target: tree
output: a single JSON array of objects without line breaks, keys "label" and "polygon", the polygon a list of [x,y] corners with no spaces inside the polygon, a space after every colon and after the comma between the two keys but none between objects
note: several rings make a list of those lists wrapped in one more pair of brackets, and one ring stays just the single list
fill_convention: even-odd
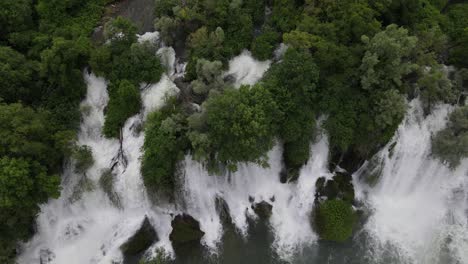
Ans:
[{"label": "tree", "polygon": [[137,41],[137,35],[136,37],[137,30],[136,26],[127,19],[120,16],[111,20],[105,24],[104,30],[104,34],[105,38],[111,42],[111,49],[113,53],[120,53],[128,49],[131,45]]},{"label": "tree", "polygon": [[0,2],[0,25],[2,25],[0,29],[0,39],[6,39],[6,37],[9,33],[26,29],[27,27],[32,25],[32,0],[4,0]]},{"label": "tree", "polygon": [[222,63],[219,61],[215,61],[211,62],[204,59],[197,60],[196,70],[197,74],[197,79],[191,82],[192,89],[196,94],[203,95],[207,95],[210,90],[214,89],[221,90],[224,85],[224,81],[222,77]]},{"label": "tree", "polygon": [[153,112],[149,115],[145,125],[145,141],[143,146],[144,152],[141,170],[145,186],[151,194],[158,193],[171,197],[173,193],[175,184],[175,175],[177,163],[184,157],[184,153],[188,146],[188,142],[185,136],[186,126],[186,121],[179,108],[174,105],[175,101],[172,97],[161,110]]},{"label": "tree", "polygon": [[432,67],[423,69],[422,76],[417,80],[417,85],[421,92],[421,98],[425,106],[430,109],[435,103],[440,102],[454,102],[457,97],[457,93],[453,86],[451,81],[448,79],[447,72],[445,72],[441,65],[433,65]]},{"label": "tree", "polygon": [[254,57],[260,60],[266,60],[271,58],[274,51],[277,43],[280,37],[278,33],[271,28],[270,27],[266,27],[262,33],[262,34],[256,37],[252,43],[251,50]]},{"label": "tree", "polygon": [[434,155],[442,161],[447,163],[452,168],[458,167],[461,159],[468,157],[468,106],[464,106],[455,110],[450,114],[448,123],[446,128],[438,132],[432,140],[432,151]]},{"label": "tree", "polygon": [[82,78],[82,68],[87,62],[90,46],[89,40],[87,38],[81,37],[75,40],[67,40],[61,37],[53,38],[53,43],[51,48],[42,51],[41,56],[41,75],[47,79],[49,83],[54,89],[50,91],[69,98],[74,98],[81,99],[85,91],[85,87]]},{"label": "tree", "polygon": [[281,115],[276,121],[279,126],[279,136],[283,140],[285,149],[284,156],[285,162],[288,167],[294,170],[294,174],[297,174],[300,168],[309,159],[309,150],[310,142],[314,135],[315,123],[315,113],[318,95],[316,85],[319,78],[319,71],[313,60],[311,55],[308,51],[289,48],[283,59],[280,63],[273,65],[266,75],[264,80],[265,86],[271,93]]},{"label": "tree", "polygon": [[390,89],[392,90],[382,91],[377,93],[374,100],[375,104],[374,110],[375,114],[375,124],[377,129],[383,131],[389,131],[388,136],[391,137],[395,129],[400,123],[403,119],[406,112],[406,103],[404,98],[396,89]]},{"label": "tree", "polygon": [[22,54],[9,47],[0,46],[0,96],[4,102],[11,103],[21,101],[30,103],[39,97],[38,88],[34,81],[34,75],[37,74],[38,63],[32,61],[28,61]]},{"label": "tree", "polygon": [[210,60],[221,60],[223,56],[222,55],[222,45],[225,39],[224,33],[223,29],[219,27],[213,32],[209,32],[206,27],[202,27],[190,35],[188,42],[188,45],[190,49],[190,56],[197,58],[204,58]]},{"label": "tree", "polygon": [[48,112],[40,110],[36,111],[28,107],[24,107],[20,104],[0,104],[0,156],[22,157],[28,159],[39,161],[41,164],[54,171],[60,167],[61,163],[61,153],[56,148],[55,136],[57,129]]},{"label": "tree", "polygon": [[269,91],[260,85],[256,85],[252,87],[243,86],[238,89],[227,89],[223,94],[209,98],[206,105],[207,117],[207,133],[217,161],[222,164],[226,164],[230,170],[235,170],[237,162],[243,162],[247,161],[265,164],[265,153],[273,147],[273,140],[276,128],[274,123],[275,121],[276,105]]},{"label": "tree", "polygon": [[141,107],[141,100],[139,90],[133,83],[127,80],[123,80],[110,86],[110,98],[107,109],[103,131],[104,135],[109,138],[114,137],[119,137],[122,128],[128,118],[138,113]]},{"label": "tree", "polygon": [[176,34],[179,27],[180,27],[180,23],[177,19],[166,16],[164,16],[160,18],[155,20],[155,29],[157,29],[160,33],[161,38],[165,44],[169,46],[173,45],[176,39],[177,34]]},{"label": "tree", "polygon": [[388,90],[393,88],[401,91],[404,90],[402,78],[417,69],[417,65],[411,62],[408,58],[412,53],[417,41],[417,37],[408,36],[408,32],[405,28],[400,28],[395,25],[389,25],[384,31],[377,33],[372,39],[364,35],[362,39],[366,46],[366,50],[359,70],[362,72],[361,81],[362,88],[366,90],[373,90],[377,89]]}]

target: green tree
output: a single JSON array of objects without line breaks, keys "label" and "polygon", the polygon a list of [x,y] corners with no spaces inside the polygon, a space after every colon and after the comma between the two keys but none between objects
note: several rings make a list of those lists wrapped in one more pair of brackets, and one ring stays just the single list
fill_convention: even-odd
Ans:
[{"label": "green tree", "polygon": [[212,149],[216,154],[216,159],[219,163],[228,165],[228,169],[235,170],[238,162],[250,161],[265,164],[266,152],[273,147],[273,141],[276,129],[275,122],[276,105],[269,91],[260,85],[251,87],[247,86],[243,86],[238,89],[227,89],[223,94],[209,98],[206,108],[207,114],[207,133],[210,141]]},{"label": "green tree", "polygon": [[4,102],[11,103],[19,101],[30,103],[38,99],[33,97],[39,97],[38,89],[37,84],[33,81],[38,69],[38,62],[28,61],[25,56],[9,47],[0,46],[0,96]]},{"label": "green tree", "polygon": [[289,48],[283,59],[280,63],[273,65],[266,75],[264,82],[266,87],[271,93],[281,115],[276,121],[279,126],[279,136],[283,140],[285,149],[284,156],[285,162],[288,167],[295,170],[296,175],[299,169],[309,158],[309,146],[314,134],[315,124],[315,113],[318,96],[317,91],[317,84],[319,77],[319,70],[309,52],[304,50],[298,50]]},{"label": "green tree", "polygon": [[174,98],[171,98],[161,110],[154,112],[149,115],[145,125],[145,141],[143,146],[144,152],[141,170],[145,186],[151,194],[156,192],[171,197],[173,193],[175,184],[175,176],[177,164],[184,157],[184,153],[188,146],[188,142],[185,136],[186,126],[186,121],[179,108],[176,107]]},{"label": "green tree", "polygon": [[262,33],[261,35],[257,36],[253,42],[251,47],[252,55],[256,58],[260,60],[266,60],[271,58],[275,49],[277,43],[280,37],[279,34],[269,27],[266,27]]},{"label": "green tree", "polygon": [[361,81],[362,88],[366,90],[372,90],[379,89],[388,90],[393,88],[401,91],[404,90],[402,78],[417,69],[417,65],[408,60],[416,45],[417,38],[408,35],[408,31],[404,28],[400,28],[395,25],[389,25],[384,31],[377,33],[372,39],[364,35],[362,39],[366,46],[366,50],[359,70],[362,72]]},{"label": "green tree", "polygon": [[0,25],[2,25],[0,28],[0,39],[4,40],[9,33],[26,29],[28,26],[32,26],[32,0],[4,0],[0,2]]},{"label": "green tree", "polygon": [[173,45],[176,39],[177,35],[177,31],[180,26],[180,21],[179,21],[175,18],[170,17],[166,16],[164,16],[155,20],[155,29],[157,29],[160,33],[161,38],[164,42],[165,44],[169,46]]},{"label": "green tree", "polygon": [[127,19],[120,16],[116,18],[111,20],[105,24],[104,30],[104,34],[105,38],[111,42],[111,49],[113,53],[120,53],[128,49],[131,45],[137,41],[137,35],[136,37],[137,30],[136,26]]},{"label": "green tree", "polygon": [[110,98],[107,109],[103,131],[104,135],[109,138],[114,137],[119,137],[122,128],[128,118],[136,114],[140,111],[141,105],[141,100],[139,90],[133,83],[127,80],[123,80],[119,82],[110,85],[109,89]]},{"label": "green tree", "polygon": [[436,135],[432,140],[432,153],[442,161],[447,162],[450,167],[453,168],[457,167],[460,163],[461,159],[468,157],[468,105],[455,110],[450,114],[448,123],[446,128],[436,134]]}]

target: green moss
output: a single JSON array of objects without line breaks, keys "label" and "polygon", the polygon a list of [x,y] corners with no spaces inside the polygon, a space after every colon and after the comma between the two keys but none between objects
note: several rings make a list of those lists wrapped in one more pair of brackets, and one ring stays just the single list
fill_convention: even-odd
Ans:
[{"label": "green moss", "polygon": [[339,200],[327,200],[318,206],[315,213],[315,226],[317,231],[319,235],[322,239],[327,240],[341,242],[346,240],[351,237],[354,225],[357,217],[355,212],[352,207],[350,203],[345,201]]}]

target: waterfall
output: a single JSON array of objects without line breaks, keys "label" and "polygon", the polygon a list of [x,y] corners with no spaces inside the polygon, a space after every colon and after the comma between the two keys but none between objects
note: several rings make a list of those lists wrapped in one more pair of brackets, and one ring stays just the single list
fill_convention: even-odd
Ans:
[{"label": "waterfall", "polygon": [[[37,233],[32,240],[24,244],[22,253],[18,258],[18,263],[97,264],[121,263],[123,257],[119,247],[131,237],[146,216],[158,234],[159,239],[146,253],[151,254],[159,247],[175,257],[169,237],[173,216],[184,211],[200,222],[200,227],[205,234],[201,242],[212,253],[218,254],[225,229],[216,200],[225,202],[232,223],[238,233],[248,239],[249,220],[259,219],[251,205],[267,201],[273,208],[267,223],[274,237],[272,248],[281,259],[295,263],[295,254],[305,247],[319,252],[323,246],[311,228],[310,215],[313,208],[316,180],[320,177],[330,178],[334,175],[327,168],[329,151],[327,135],[321,133],[311,147],[311,158],[301,170],[297,182],[282,184],[279,176],[282,166],[282,150],[279,144],[268,153],[269,167],[265,168],[252,163],[240,164],[237,171],[220,175],[210,175],[203,166],[187,154],[181,164],[181,172],[178,178],[177,202],[173,204],[153,203],[147,198],[140,171],[144,134],[140,131],[147,114],[161,107],[167,94],[174,94],[179,91],[172,79],[182,74],[183,65],[176,65],[173,49],[165,48],[158,53],[163,54],[169,70],[157,84],[141,85],[141,94],[143,107],[140,113],[128,119],[122,130],[122,140],[107,139],[101,134],[108,98],[106,81],[91,74],[84,74],[88,88],[86,97],[82,104],[83,115],[77,144],[90,146],[96,163],[83,175],[75,174],[72,162],[66,165],[62,177],[61,197],[41,206],[41,212],[37,219]],[[468,263],[468,174],[468,160],[463,160],[460,166],[453,171],[431,156],[431,137],[445,126],[448,114],[454,109],[449,105],[441,105],[430,115],[425,117],[418,100],[410,102],[410,110],[390,143],[353,175],[357,197],[370,211],[369,217],[350,243],[358,244],[360,234],[365,233],[370,242],[366,249],[357,248],[357,263]],[[256,83],[270,66],[270,62],[258,62],[246,52],[231,60],[227,75],[234,75],[236,85]],[[112,168],[112,184],[104,187],[100,180]],[[323,263],[313,254],[305,256],[305,263]],[[367,182],[372,173],[379,178],[374,186]],[[327,257],[329,263],[347,263]],[[387,255],[393,256],[392,261],[384,261]],[[146,37],[157,38],[157,33]],[[343,254],[338,247],[336,253]]]},{"label": "waterfall", "polygon": [[453,107],[446,105],[442,105],[436,108],[433,113],[425,117],[419,100],[413,100],[410,104],[409,112],[399,128],[394,138],[375,158],[382,165],[379,169],[380,178],[376,186],[370,187],[362,181],[373,169],[370,162],[354,175],[355,185],[361,200],[365,202],[371,209],[372,213],[363,230],[371,237],[371,259],[375,260],[387,254],[398,255],[397,263],[468,263],[468,159],[463,160],[460,166],[452,171],[438,160],[431,156],[431,138],[438,131],[444,128],[449,114]]},{"label": "waterfall", "polygon": [[230,215],[235,226],[242,234],[246,235],[248,227],[247,217],[255,218],[257,217],[251,206],[252,204],[265,201],[272,205],[272,214],[270,220],[270,224],[275,236],[274,247],[280,256],[286,259],[290,258],[296,250],[303,246],[312,244],[317,238],[311,227],[309,217],[313,205],[315,190],[315,182],[320,177],[332,177],[327,168],[328,144],[326,137],[322,136],[320,140],[311,147],[313,153],[311,159],[301,171],[298,182],[284,184],[280,182],[281,158],[281,149],[277,146],[268,154],[270,166],[266,169],[254,164],[242,164],[236,172],[221,176],[209,175],[205,169],[197,162],[193,161],[190,156],[186,155],[183,180],[183,190],[188,213],[201,221],[201,228],[206,234],[202,242],[209,247],[215,248],[222,235],[222,226],[215,202],[217,198],[222,198],[228,206]]},{"label": "waterfall", "polygon": [[[170,224],[171,218],[167,212],[172,210],[170,205],[160,205],[156,209],[148,202],[140,173],[140,163],[141,149],[144,139],[144,134],[136,131],[148,111],[154,110],[162,105],[164,96],[168,92],[174,92],[175,86],[165,75],[158,84],[147,87],[142,93],[144,109],[142,114],[129,118],[124,126],[122,144],[116,139],[107,139],[102,136],[102,127],[104,123],[104,109],[108,102],[107,85],[104,79],[98,78],[92,74],[84,76],[89,89],[86,97],[81,106],[88,109],[83,116],[77,143],[91,147],[95,163],[86,173],[86,176],[74,173],[71,164],[65,168],[62,183],[62,190],[60,198],[41,206],[41,212],[37,220],[38,231],[36,236],[25,245],[24,252],[18,259],[18,263],[38,263],[41,256],[43,261],[48,260],[52,263],[68,263],[72,264],[95,263],[109,263],[121,260],[120,245],[130,237],[140,225],[145,216],[149,218],[152,224],[161,236],[158,246],[162,247],[171,253],[171,248],[168,236],[171,230]],[[104,171],[108,170],[113,167],[113,190],[118,200],[117,206],[100,187],[99,180]],[[92,187],[84,190],[80,190],[79,182],[84,176],[90,180]],[[73,198],[77,190],[82,193],[79,197]],[[122,150],[124,159],[119,154]]]}]

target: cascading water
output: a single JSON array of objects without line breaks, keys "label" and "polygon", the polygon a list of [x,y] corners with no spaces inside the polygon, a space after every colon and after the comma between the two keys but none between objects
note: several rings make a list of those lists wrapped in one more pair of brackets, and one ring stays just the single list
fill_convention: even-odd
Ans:
[{"label": "cascading water", "polygon": [[[251,220],[258,218],[251,205],[265,201],[273,206],[268,225],[274,235],[272,248],[281,259],[299,263],[351,263],[345,258],[317,256],[324,247],[311,228],[309,217],[313,207],[316,181],[319,177],[333,177],[328,170],[328,144],[326,136],[322,135],[311,147],[311,160],[302,168],[297,183],[280,183],[281,149],[278,145],[268,153],[270,167],[264,168],[254,164],[240,164],[237,172],[224,175],[209,175],[202,165],[187,155],[184,160],[182,172],[178,179],[180,183],[179,199],[176,204],[152,204],[147,198],[140,172],[140,159],[144,135],[140,128],[148,113],[162,106],[167,93],[176,93],[178,89],[171,79],[182,75],[183,64],[175,67],[174,51],[169,47],[158,51],[168,65],[168,75],[164,75],[158,84],[143,85],[141,94],[143,106],[141,113],[128,119],[123,129],[121,141],[105,139],[101,134],[108,97],[105,80],[85,74],[89,92],[82,105],[83,118],[77,143],[91,147],[96,163],[83,175],[74,174],[72,163],[66,166],[63,176],[61,197],[42,206],[37,222],[37,235],[23,247],[23,252],[18,259],[18,263],[43,263],[74,264],[122,262],[123,257],[119,247],[131,237],[146,216],[158,234],[159,240],[146,252],[151,253],[158,247],[175,256],[169,238],[173,216],[182,212],[188,213],[200,222],[201,228],[205,233],[201,243],[213,253],[218,253],[225,229],[216,200],[224,200],[233,226],[244,239],[252,239],[248,231]],[[454,172],[430,156],[430,137],[444,126],[451,107],[443,105],[427,117],[423,117],[418,101],[412,101],[410,111],[393,140],[372,160],[377,160],[378,166],[370,161],[353,176],[359,200],[373,210],[360,233],[365,233],[370,241],[365,249],[357,247],[353,263],[468,263],[468,198],[467,159]],[[230,61],[230,69],[225,75],[233,75],[236,86],[256,83],[271,64],[257,61],[245,52]],[[373,188],[364,182],[371,170],[381,176]],[[99,179],[112,168],[112,185],[104,187]],[[295,253],[304,247],[312,249],[310,254],[297,261]],[[144,39],[155,41],[158,33],[142,35]],[[324,254],[346,254],[340,247]],[[392,261],[386,261],[385,255],[392,255]],[[359,234],[352,243],[358,244]]]},{"label": "cascading water", "polygon": [[275,147],[269,154],[270,167],[263,168],[255,164],[246,164],[239,166],[238,171],[229,175],[217,176],[209,175],[205,169],[198,163],[192,160],[190,156],[186,156],[183,180],[184,195],[186,200],[188,213],[201,220],[201,227],[206,233],[203,242],[210,247],[215,247],[222,237],[222,226],[219,215],[216,209],[216,199],[222,198],[227,204],[233,223],[242,234],[246,235],[248,227],[247,217],[256,218],[256,214],[251,207],[252,203],[265,201],[272,204],[272,214],[270,220],[270,224],[275,236],[274,246],[278,254],[288,260],[300,246],[309,245],[317,239],[311,228],[309,217],[314,200],[315,188],[315,181],[322,176],[331,177],[327,170],[328,142],[324,135],[317,143],[312,146],[313,156],[306,166],[302,169],[298,182],[284,184],[280,182],[279,176],[281,168],[281,151],[279,147]]},{"label": "cascading water", "polygon": [[[375,261],[393,255],[395,259],[394,263],[468,263],[468,160],[466,159],[453,171],[436,159],[431,156],[431,137],[438,131],[445,127],[447,115],[453,108],[447,105],[440,106],[425,118],[419,100],[413,100],[410,104],[409,113],[399,128],[393,140],[373,159],[382,165],[372,169],[370,163],[355,174],[355,185],[362,200],[372,208],[372,213],[363,230],[370,236],[372,253],[369,258]],[[362,179],[369,176],[370,171],[380,173],[379,182],[373,188],[363,183]]]}]

